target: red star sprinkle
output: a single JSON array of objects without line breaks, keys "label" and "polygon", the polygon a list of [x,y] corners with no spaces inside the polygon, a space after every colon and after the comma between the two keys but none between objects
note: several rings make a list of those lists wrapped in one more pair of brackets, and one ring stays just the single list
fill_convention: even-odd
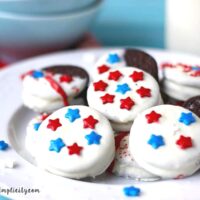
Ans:
[{"label": "red star sprinkle", "polygon": [[119,80],[119,79],[122,75],[117,69],[116,71],[110,72],[108,78],[110,80],[114,80],[115,81]]},{"label": "red star sprinkle", "polygon": [[90,115],[91,116],[86,117],[88,118],[83,119],[83,122],[84,128],[89,128],[94,129],[96,124],[98,123],[98,120],[94,118],[94,117]]},{"label": "red star sprinkle", "polygon": [[140,97],[144,98],[142,97],[151,97],[151,90],[152,89],[141,87],[135,91],[140,95]]},{"label": "red star sprinkle", "polygon": [[111,68],[106,65],[101,65],[103,66],[100,66],[96,69],[98,69],[98,73],[101,74],[106,72]]},{"label": "red star sprinkle", "polygon": [[146,118],[148,123],[151,123],[158,122],[160,117],[161,117],[161,114],[154,112],[156,111],[151,111],[151,113],[145,115]]},{"label": "red star sprinkle", "polygon": [[181,149],[186,149],[192,147],[192,141],[191,137],[186,137],[182,135],[181,135],[177,141],[176,142],[177,146],[178,144]]},{"label": "red star sprinkle", "polygon": [[108,84],[101,80],[100,81],[93,83],[94,89],[96,91],[105,91],[106,87],[107,89]]},{"label": "red star sprinkle", "polygon": [[105,96],[100,97],[103,103],[103,104],[112,103],[114,102],[115,95],[111,95],[107,93],[108,94],[103,95]]},{"label": "red star sprinkle", "polygon": [[185,72],[189,72],[192,71],[192,67],[191,66],[187,66],[183,68],[184,73]]},{"label": "red star sprinkle", "polygon": [[60,80],[61,84],[63,82],[69,83],[73,81],[73,77],[72,77],[68,75],[64,75],[60,76]]},{"label": "red star sprinkle", "polygon": [[81,151],[82,151],[83,147],[77,145],[77,143],[72,144],[74,145],[68,146],[67,147],[69,151],[69,155],[74,155],[72,154],[80,155]]},{"label": "red star sprinkle", "polygon": [[144,80],[144,73],[143,72],[139,72],[135,71],[128,77],[133,78],[131,79],[135,82]]},{"label": "red star sprinkle", "polygon": [[51,119],[49,119],[49,124],[48,122],[47,128],[51,129],[52,131],[56,131],[58,127],[62,126],[62,124],[60,124],[60,122],[58,118],[53,120]]},{"label": "red star sprinkle", "polygon": [[191,72],[191,76],[196,77],[200,77],[200,71],[196,71],[192,73]]},{"label": "red star sprinkle", "polygon": [[133,100],[129,97],[128,97],[124,99],[121,99],[120,101],[121,103],[120,108],[122,109],[131,110],[131,109],[135,104]]},{"label": "red star sprinkle", "polygon": [[178,63],[174,66],[178,66],[182,67],[183,72],[188,72],[192,71],[192,67],[188,65],[182,63]]}]

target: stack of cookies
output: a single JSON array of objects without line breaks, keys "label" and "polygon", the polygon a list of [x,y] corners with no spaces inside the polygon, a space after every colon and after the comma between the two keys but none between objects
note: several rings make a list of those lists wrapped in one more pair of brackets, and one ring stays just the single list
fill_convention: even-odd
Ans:
[{"label": "stack of cookies", "polygon": [[[200,112],[193,112],[196,105],[200,102],[198,97],[188,100],[183,107],[164,104],[161,96],[157,64],[153,57],[142,51],[134,49],[122,49],[106,53],[100,58],[95,65],[93,80],[89,83],[88,73],[82,68],[74,66],[55,66],[31,71],[22,75],[23,89],[23,99],[26,106],[41,114],[30,121],[27,127],[26,148],[37,162],[38,166],[54,174],[70,178],[79,179],[87,177],[95,177],[107,171],[116,175],[143,181],[154,181],[162,179],[178,179],[193,175],[200,167],[200,118],[196,115]],[[164,71],[165,77],[163,83],[164,94],[170,95],[178,91],[168,92],[166,84],[173,79],[176,85],[183,80],[188,83],[183,87],[193,87],[192,83],[198,83],[199,79],[191,80],[190,76],[198,71],[192,68],[186,80],[180,76],[175,82],[169,71]],[[186,100],[182,96],[189,97],[186,89],[184,94],[175,95],[178,100]],[[181,74],[179,67],[172,66],[171,68]],[[77,98],[83,100],[75,106]],[[165,64],[164,70],[170,68]],[[190,97],[197,94],[193,92]],[[194,90],[198,90],[198,84]]]},{"label": "stack of cookies", "polygon": [[169,102],[173,102],[179,101],[183,102],[190,98],[191,98],[195,96],[200,95],[200,66],[196,65],[191,65],[179,63],[174,63],[176,64],[170,63],[163,63],[162,65],[162,69],[164,80],[163,78],[162,85],[162,89],[163,93],[165,93]]}]

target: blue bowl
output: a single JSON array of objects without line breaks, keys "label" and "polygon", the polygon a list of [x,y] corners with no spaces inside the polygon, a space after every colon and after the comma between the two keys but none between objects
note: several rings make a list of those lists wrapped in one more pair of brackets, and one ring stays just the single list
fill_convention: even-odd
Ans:
[{"label": "blue bowl", "polygon": [[17,59],[25,58],[31,56],[54,51],[64,49],[68,47],[76,42],[88,31],[90,26],[96,17],[101,5],[102,1],[100,0],[96,0],[95,4],[88,8],[76,13],[63,15],[42,16],[18,15],[4,12],[0,12],[0,57],[9,58],[16,60]]},{"label": "blue bowl", "polygon": [[85,8],[95,2],[95,0],[0,0],[0,11],[16,13],[17,14],[35,14],[33,15],[58,14],[72,12],[80,10]]}]

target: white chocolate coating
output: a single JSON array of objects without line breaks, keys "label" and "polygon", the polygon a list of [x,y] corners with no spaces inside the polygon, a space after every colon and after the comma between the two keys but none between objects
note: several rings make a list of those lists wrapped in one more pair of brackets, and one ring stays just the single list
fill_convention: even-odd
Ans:
[{"label": "white chocolate coating", "polygon": [[[153,181],[161,179],[159,177],[154,175],[149,172],[148,172],[142,168],[136,163],[134,159],[130,154],[128,146],[129,140],[129,135],[127,135],[121,139],[119,147],[116,150],[115,158],[113,167],[112,172],[118,176],[126,177],[138,180],[145,181]],[[116,136],[117,137],[120,135]]]},{"label": "white chocolate coating", "polygon": [[[24,105],[25,105],[31,109],[37,112],[42,113],[46,112],[47,113],[51,113],[58,109],[59,108],[63,107],[63,101],[60,99],[50,101],[45,99],[40,98],[27,93],[25,96],[22,92],[22,96]],[[69,105],[85,105],[85,102],[83,98],[81,97],[79,98],[74,98],[76,99],[68,98]]]},{"label": "white chocolate coating", "polygon": [[[105,73],[98,79],[92,82],[89,87],[87,93],[87,97],[88,103],[90,107],[94,108],[103,114],[110,120],[115,123],[125,123],[132,122],[139,113],[144,110],[150,107],[160,104],[161,98],[158,84],[152,76],[145,72],[139,69],[132,67],[119,67],[121,68],[116,68],[109,71]],[[130,97],[134,101],[135,105],[129,110],[120,108],[120,100]],[[93,84],[99,81],[100,79],[109,85],[104,91],[95,91]],[[143,72],[144,76],[144,80],[135,82],[129,77],[134,71],[139,72]],[[147,88],[151,90],[151,97],[142,97],[135,91],[142,87]],[[101,98],[103,96],[108,93],[115,96],[114,102],[112,103],[103,104]],[[115,71],[118,70],[123,76],[116,81],[108,80],[109,73]],[[130,91],[128,91],[124,94],[115,91],[118,85],[127,83],[130,88]]]},{"label": "white chocolate coating", "polygon": [[111,125],[113,129],[114,130],[118,132],[118,131],[122,131],[125,132],[130,131],[131,127],[132,127],[133,121],[132,122],[122,123],[117,123],[110,121]]},{"label": "white chocolate coating", "polygon": [[[30,108],[38,112],[51,112],[55,110],[64,106],[63,100],[61,95],[54,90],[50,84],[45,78],[45,77],[38,78],[34,78],[34,77],[30,75],[26,75],[22,81],[23,85],[22,98],[25,105]],[[79,77],[74,76],[72,81],[68,83],[66,82],[61,82],[60,79],[62,75],[63,74],[54,74],[56,75],[52,75],[53,80],[56,81],[63,90],[67,95],[68,101],[70,101],[75,97],[77,96],[85,89],[87,80]]]},{"label": "white chocolate coating", "polygon": [[196,96],[200,95],[200,86],[199,88],[190,86],[182,85],[172,81],[165,79],[162,84],[163,90],[163,92],[167,94],[169,96],[173,97],[173,98],[178,100],[185,101],[190,98]]},{"label": "white chocolate coating", "polygon": [[[60,95],[53,89],[49,83],[44,77],[40,78],[37,79],[31,76],[25,76],[25,77],[23,80],[23,87],[24,91],[30,93],[34,96],[37,96],[41,98],[54,100],[60,98]],[[55,81],[60,85],[69,97],[73,97],[76,96],[85,88],[86,80],[79,77],[73,77],[73,78],[72,82],[68,83],[64,82],[60,82],[59,80],[62,75],[60,74],[56,74],[52,76]]]},{"label": "white chocolate coating", "polygon": [[[200,88],[200,76],[193,76],[191,75],[195,73],[195,70],[185,71],[183,65],[177,64],[175,64],[174,67],[165,67],[163,68],[163,72],[164,78],[179,84],[182,85],[186,85],[188,86]],[[200,72],[200,66],[198,71]]]},{"label": "white chocolate coating", "polygon": [[[160,105],[146,110],[139,115],[135,120],[131,129],[129,141],[129,147],[131,154],[135,159],[138,164],[146,170],[165,179],[174,178],[184,177],[189,176],[196,172],[200,167],[200,119],[194,114],[192,114],[196,121],[196,122],[186,125],[183,123],[179,122],[180,117],[182,113],[191,113],[190,111],[184,108],[178,106],[166,105]],[[162,136],[164,143],[165,144],[160,146],[156,149],[152,147],[154,146],[148,143],[152,135],[153,134],[157,136]],[[183,149],[177,143],[181,136],[190,137],[192,141],[192,146]],[[157,121],[153,123],[148,123],[145,115],[151,113],[151,111],[154,111],[162,116]]]},{"label": "white chocolate coating", "polygon": [[31,95],[33,94],[27,93],[22,92],[22,97],[24,105],[33,110],[37,112],[41,113],[45,112],[50,113],[54,111],[59,108],[63,107],[63,101],[59,98],[55,100],[51,100],[45,99],[38,97]]},{"label": "white chocolate coating", "polygon": [[[47,118],[41,125],[39,129],[40,140],[35,147],[39,150],[37,153],[36,158],[38,165],[42,167],[48,171],[61,176],[78,179],[88,177],[94,177],[104,172],[113,160],[115,150],[114,143],[114,136],[113,131],[109,122],[105,117],[98,112],[88,107],[84,106],[68,106],[56,111]],[[52,151],[49,150],[50,145],[50,141],[58,139],[61,138],[65,145],[65,146],[61,148],[60,152]],[[87,117],[91,115],[98,121],[94,128],[83,128],[83,119],[87,118]],[[99,145],[94,143],[89,145],[88,141],[85,137],[90,134],[92,131],[96,132],[101,137]],[[78,109],[79,111],[80,117],[71,122],[65,116],[69,109]],[[57,128],[57,130],[53,131],[47,127],[50,119],[59,119],[61,126]],[[80,151],[80,155],[74,154],[70,155],[68,148],[74,144],[76,142],[78,146],[84,148]]]}]

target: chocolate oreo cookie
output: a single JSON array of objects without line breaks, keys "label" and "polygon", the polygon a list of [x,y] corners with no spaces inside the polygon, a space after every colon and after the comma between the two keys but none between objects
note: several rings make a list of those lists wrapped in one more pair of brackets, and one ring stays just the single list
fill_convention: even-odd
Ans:
[{"label": "chocolate oreo cookie", "polygon": [[154,58],[145,52],[137,49],[126,49],[125,52],[124,57],[127,66],[133,66],[145,71],[153,76],[157,81],[159,80],[158,75],[158,67],[157,63]]},{"label": "chocolate oreo cookie", "polygon": [[199,118],[200,116],[200,95],[198,96],[196,96],[191,98],[186,101],[185,102],[183,105],[184,107],[190,110],[195,113]]},{"label": "chocolate oreo cookie", "polygon": [[83,69],[83,68],[71,65],[58,65],[56,66],[52,66],[43,68],[42,70],[48,72],[52,73],[53,74],[60,74],[72,76],[76,76],[82,78],[87,79],[87,84],[89,81],[89,76],[86,70]]}]

